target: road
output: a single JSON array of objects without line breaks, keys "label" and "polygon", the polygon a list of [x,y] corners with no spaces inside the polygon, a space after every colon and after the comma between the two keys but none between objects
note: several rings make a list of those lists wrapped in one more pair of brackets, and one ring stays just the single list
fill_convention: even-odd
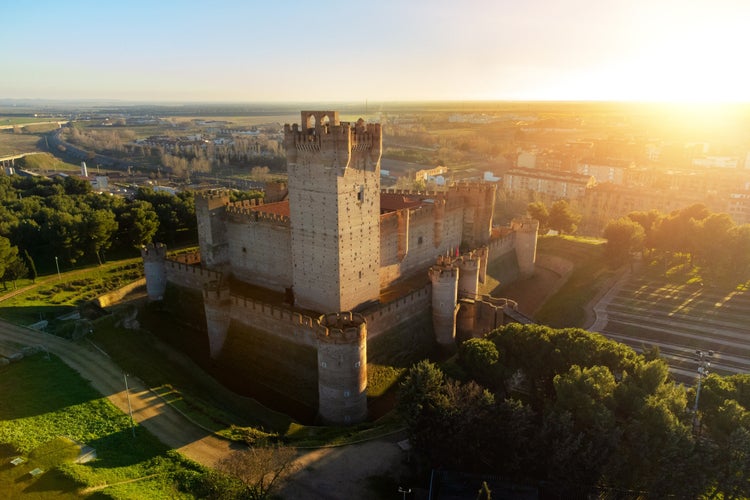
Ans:
[{"label": "road", "polygon": [[[142,425],[164,443],[189,458],[211,468],[230,451],[231,443],[215,436],[193,424],[173,408],[161,400],[140,381],[134,377],[127,378],[134,421]],[[23,345],[41,345],[60,358],[69,366],[78,372],[117,407],[125,413],[129,411],[123,371],[107,356],[93,347],[66,340],[52,335],[28,329],[0,320],[0,341],[4,340]]]}]

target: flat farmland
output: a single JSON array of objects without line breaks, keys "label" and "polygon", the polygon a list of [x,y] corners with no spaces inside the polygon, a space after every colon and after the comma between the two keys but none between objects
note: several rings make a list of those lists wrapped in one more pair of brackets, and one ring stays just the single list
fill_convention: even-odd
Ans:
[{"label": "flat farmland", "polygon": [[40,136],[32,134],[19,134],[15,133],[11,130],[0,131],[0,157],[8,156],[25,153],[40,151],[37,145],[40,140]]},{"label": "flat farmland", "polygon": [[750,290],[746,285],[735,288],[704,287],[698,284],[678,285],[648,280],[642,277],[634,276],[623,280],[605,297],[596,309],[599,319],[597,330],[609,338],[622,342],[638,350],[658,347],[662,356],[668,361],[676,377],[683,380],[694,379],[698,365],[696,351],[713,351],[710,371],[725,375],[750,372]]}]

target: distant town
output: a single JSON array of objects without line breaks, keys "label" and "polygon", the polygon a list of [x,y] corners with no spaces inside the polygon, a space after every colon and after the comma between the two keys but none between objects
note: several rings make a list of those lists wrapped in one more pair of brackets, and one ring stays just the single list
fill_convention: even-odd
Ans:
[{"label": "distant town", "polygon": [[[457,180],[483,180],[497,183],[503,194],[500,205],[505,213],[522,213],[530,201],[552,202],[564,198],[581,217],[578,234],[599,236],[609,220],[633,211],[656,209],[666,213],[699,202],[714,211],[727,213],[739,224],[750,222],[750,145],[747,138],[731,127],[748,123],[747,110],[741,106],[722,108],[723,114],[701,107],[688,117],[677,107],[597,103],[491,103],[483,107],[477,103],[442,104],[372,105],[341,111],[351,119],[362,117],[382,124],[384,130],[381,187],[438,189]],[[53,169],[38,174],[88,175],[96,189],[126,192],[128,185],[152,184],[156,189],[173,190],[221,185],[242,188],[260,188],[267,179],[285,177],[283,153],[280,144],[283,124],[295,118],[290,108],[206,107],[149,108],[140,106],[77,111],[19,112],[6,118],[3,133],[21,135],[48,126],[34,122],[60,122],[60,128],[25,148],[4,146],[0,159],[6,171],[25,169],[9,158],[19,154],[47,152],[70,164],[85,166],[80,172],[57,172]]]}]

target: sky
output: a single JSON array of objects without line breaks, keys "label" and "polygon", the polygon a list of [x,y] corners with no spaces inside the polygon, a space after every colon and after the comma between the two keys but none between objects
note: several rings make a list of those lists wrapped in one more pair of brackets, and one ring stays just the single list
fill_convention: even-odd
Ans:
[{"label": "sky", "polygon": [[137,101],[278,102],[376,102],[426,100],[615,100],[711,102],[716,101],[750,101],[750,65],[747,60],[750,0],[317,0],[313,1],[257,0],[93,0],[1,0],[0,5],[0,98],[97,99]]}]

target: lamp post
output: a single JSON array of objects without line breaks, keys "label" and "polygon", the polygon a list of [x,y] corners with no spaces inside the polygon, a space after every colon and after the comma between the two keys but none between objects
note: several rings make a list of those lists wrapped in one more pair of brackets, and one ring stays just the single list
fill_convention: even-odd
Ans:
[{"label": "lamp post", "polygon": [[58,277],[59,280],[61,280],[61,276],[59,266],[58,258],[59,257],[55,256],[55,260]]},{"label": "lamp post", "polygon": [[127,374],[123,373],[125,384],[126,393],[129,413],[130,419],[130,425],[133,438],[135,438],[134,423],[131,403],[130,398],[129,389],[127,379]]},{"label": "lamp post", "polygon": [[398,492],[403,494],[403,500],[407,499],[406,498],[406,495],[411,493],[411,488],[402,488],[400,485],[398,488]]},{"label": "lamp post", "polygon": [[694,428],[698,429],[699,425],[698,414],[698,406],[702,383],[702,379],[707,376],[708,377],[710,364],[709,358],[713,357],[714,352],[711,350],[708,351],[696,350],[697,360],[699,364],[697,371],[698,375],[695,400],[693,409],[694,417],[693,422]]}]

